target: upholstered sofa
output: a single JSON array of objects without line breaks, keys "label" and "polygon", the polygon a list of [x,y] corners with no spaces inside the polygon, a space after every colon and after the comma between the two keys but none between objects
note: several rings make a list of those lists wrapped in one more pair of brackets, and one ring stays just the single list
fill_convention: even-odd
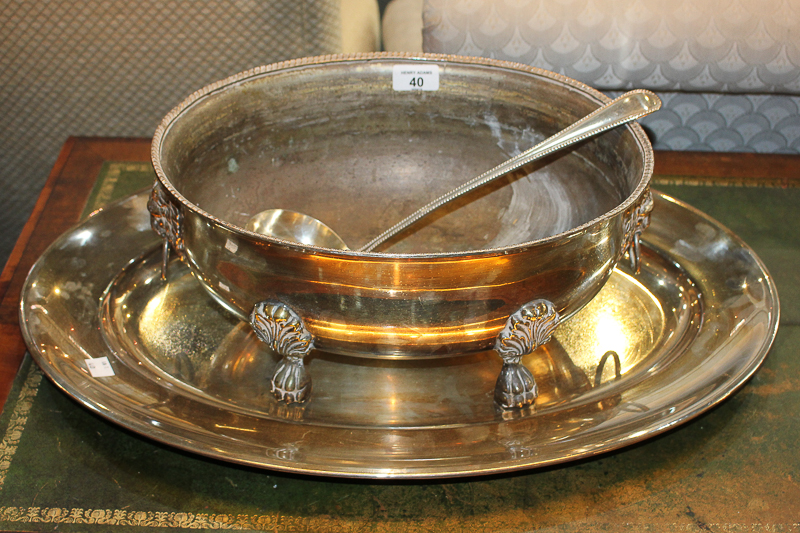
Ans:
[{"label": "upholstered sofa", "polygon": [[642,121],[658,149],[800,153],[800,3],[795,0],[437,0],[392,0],[385,9],[383,20],[384,49],[481,56],[520,62],[568,75],[612,95],[636,87],[653,89],[663,98],[665,108]]}]

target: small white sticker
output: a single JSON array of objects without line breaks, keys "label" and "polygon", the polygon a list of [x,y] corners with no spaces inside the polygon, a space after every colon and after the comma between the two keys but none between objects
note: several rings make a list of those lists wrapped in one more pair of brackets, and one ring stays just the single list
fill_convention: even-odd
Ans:
[{"label": "small white sticker", "polygon": [[227,292],[230,292],[230,287],[226,284],[224,282],[220,281],[218,284],[218,286],[222,289]]},{"label": "small white sticker", "polygon": [[238,249],[238,245],[236,243],[229,239],[226,240],[225,248],[232,253],[236,253]]},{"label": "small white sticker", "polygon": [[393,88],[397,91],[412,91],[416,90],[427,91],[436,91],[439,87],[439,65],[407,63],[393,66]]},{"label": "small white sticker", "polygon": [[115,374],[111,365],[106,356],[101,358],[86,359],[86,365],[92,377],[107,377],[114,376]]}]

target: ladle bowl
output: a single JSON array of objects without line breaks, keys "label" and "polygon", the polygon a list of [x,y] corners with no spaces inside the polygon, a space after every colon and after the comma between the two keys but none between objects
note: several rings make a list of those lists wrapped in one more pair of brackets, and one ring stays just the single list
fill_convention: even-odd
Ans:
[{"label": "ladle bowl", "polygon": [[348,250],[348,246],[335,231],[320,221],[306,214],[286,209],[267,209],[251,217],[244,226],[246,230],[284,240],[303,244],[335,249]]}]

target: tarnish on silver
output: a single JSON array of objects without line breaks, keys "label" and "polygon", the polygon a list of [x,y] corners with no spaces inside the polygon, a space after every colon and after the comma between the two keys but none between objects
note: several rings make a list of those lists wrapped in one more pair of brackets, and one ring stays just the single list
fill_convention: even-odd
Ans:
[{"label": "tarnish on silver", "polygon": [[166,271],[169,258],[169,252],[170,246],[179,253],[183,251],[184,245],[182,234],[182,228],[183,216],[178,206],[168,196],[164,187],[160,182],[156,181],[152,189],[147,205],[150,216],[151,227],[163,240],[162,265],[162,279],[166,279]]},{"label": "tarnish on silver", "polygon": [[520,362],[522,357],[532,352],[541,345],[547,343],[560,322],[559,314],[551,302],[544,299],[537,299],[526,304],[510,316],[496,340],[495,349],[504,362],[496,383],[494,394],[494,401],[504,409],[521,408],[532,404],[538,395],[538,389],[534,378],[530,371]]},{"label": "tarnish on silver", "polygon": [[465,183],[417,210],[363,246],[359,251],[371,251],[437,209],[448,203],[525,165],[587,138],[645,116],[661,108],[661,101],[658,96],[647,90],[640,89],[627,92],[539,143]]},{"label": "tarnish on silver", "polygon": [[651,191],[649,187],[641,199],[640,203],[633,207],[629,215],[625,218],[624,227],[626,247],[623,253],[627,253],[630,260],[630,266],[634,273],[639,273],[641,264],[640,255],[640,246],[641,236],[644,231],[650,225],[650,216],[653,209],[654,203]]},{"label": "tarnish on silver", "polygon": [[271,385],[271,391],[278,400],[288,403],[301,403],[309,397],[311,390],[311,379],[305,368],[303,359],[313,348],[313,338],[306,328],[300,316],[286,305],[276,301],[266,300],[256,304],[251,312],[250,321],[252,328],[259,340],[265,343],[282,357],[273,374]]}]

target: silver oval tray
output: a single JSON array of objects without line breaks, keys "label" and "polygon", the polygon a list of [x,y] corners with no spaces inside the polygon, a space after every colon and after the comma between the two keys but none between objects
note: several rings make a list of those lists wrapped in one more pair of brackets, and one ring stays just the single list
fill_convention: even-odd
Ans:
[{"label": "silver oval tray", "polygon": [[[277,357],[257,342],[249,329],[211,299],[180,261],[171,262],[167,281],[161,281],[157,237],[150,231],[145,191],[101,211],[60,237],[34,265],[21,295],[21,326],[32,355],[53,382],[89,409],[129,429],[172,446],[219,459],[278,470],[349,477],[390,478],[445,477],[493,473],[558,463],[616,449],[656,435],[700,414],[730,395],[753,374],[765,357],[777,331],[779,308],[775,284],[751,249],[715,221],[682,203],[658,194],[651,227],[644,236],[643,268],[636,277],[618,268],[598,297],[557,331],[553,341],[524,359],[536,378],[541,393],[532,409],[514,413],[499,411],[492,403],[492,388],[502,360],[493,353],[418,361],[385,361],[312,353],[307,366],[315,381],[312,399],[302,406],[277,404],[267,389]],[[106,357],[115,375],[92,378],[86,360]]]}]

